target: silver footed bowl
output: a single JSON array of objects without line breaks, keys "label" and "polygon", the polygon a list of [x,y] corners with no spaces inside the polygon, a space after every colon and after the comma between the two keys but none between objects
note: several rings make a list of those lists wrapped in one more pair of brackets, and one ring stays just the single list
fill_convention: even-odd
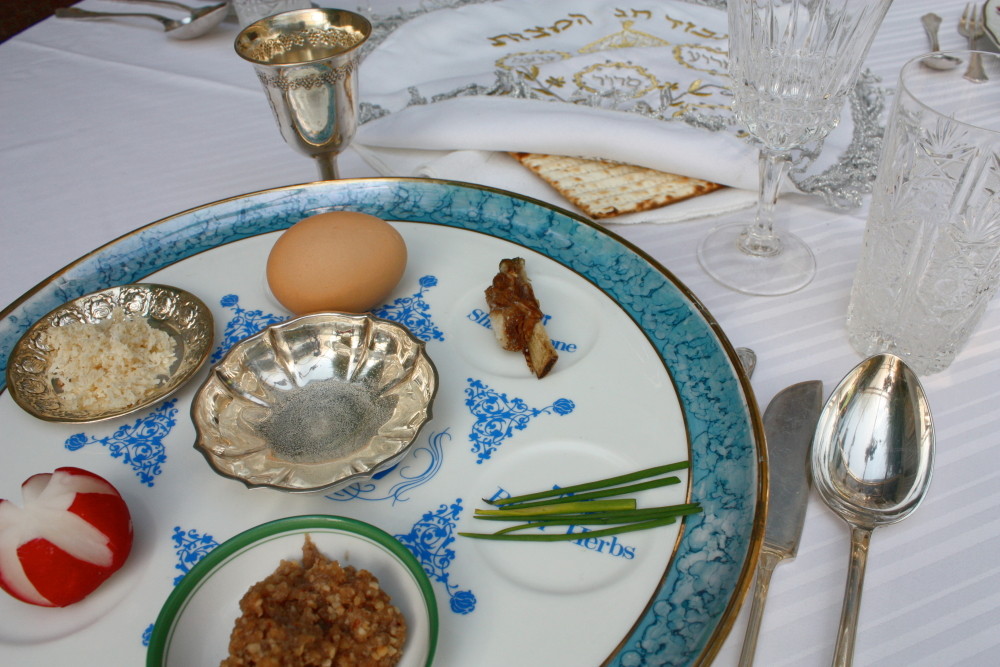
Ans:
[{"label": "silver footed bowl", "polygon": [[422,343],[402,325],[368,315],[317,312],[278,323],[235,344],[211,372],[192,401],[192,417],[197,433],[196,445],[217,473],[253,487],[269,487],[287,491],[328,491],[370,477],[399,463],[429,418],[438,383],[437,372]]}]

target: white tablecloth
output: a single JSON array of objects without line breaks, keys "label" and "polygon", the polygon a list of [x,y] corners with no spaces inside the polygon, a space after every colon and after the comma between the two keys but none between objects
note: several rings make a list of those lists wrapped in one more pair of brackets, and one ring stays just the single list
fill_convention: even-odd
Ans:
[{"label": "white tablecloth", "polygon": [[[206,37],[186,42],[166,40],[156,24],[83,23],[49,19],[0,46],[0,304],[8,304],[69,262],[135,228],[184,209],[247,192],[313,180],[314,164],[291,151],[281,140],[252,69],[232,53],[237,26],[231,20]],[[858,665],[993,665],[1000,650],[1000,517],[1000,308],[994,307],[952,368],[924,379],[938,431],[936,474],[926,501],[908,521],[876,531],[872,544],[857,645]],[[752,347],[759,357],[753,387],[762,408],[784,386],[808,379],[822,379],[827,393],[860,359],[845,339],[844,317],[866,210],[846,212],[826,208],[817,198],[789,196],[781,200],[777,214],[818,252],[818,277],[803,291],[782,297],[749,297],[718,286],[698,267],[695,246],[717,218],[664,225],[630,225],[613,229],[663,263],[702,300],[734,344]],[[848,527],[813,496],[797,560],[779,566],[774,577],[761,632],[758,665],[825,665],[831,659],[848,559]],[[961,49],[963,42],[954,29],[964,3],[899,0],[894,4],[870,54],[868,66],[891,85],[901,63],[927,49],[918,17],[931,9],[943,15],[943,46]],[[743,635],[745,608],[715,664],[735,665]],[[340,159],[344,177],[377,175],[351,150]],[[94,9],[121,9],[102,0],[86,0],[82,5]],[[377,10],[394,9],[400,1],[374,2]]]}]

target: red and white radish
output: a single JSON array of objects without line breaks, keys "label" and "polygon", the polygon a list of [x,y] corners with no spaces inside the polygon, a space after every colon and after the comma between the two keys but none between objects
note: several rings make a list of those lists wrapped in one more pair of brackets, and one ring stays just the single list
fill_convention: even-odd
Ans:
[{"label": "red and white radish", "polygon": [[23,602],[48,607],[63,607],[79,601],[91,593],[123,565],[129,554],[133,540],[132,522],[127,505],[118,492],[108,481],[93,473],[74,467],[62,467],[53,472],[34,475],[22,484],[23,507],[7,500],[0,500],[0,587]]}]

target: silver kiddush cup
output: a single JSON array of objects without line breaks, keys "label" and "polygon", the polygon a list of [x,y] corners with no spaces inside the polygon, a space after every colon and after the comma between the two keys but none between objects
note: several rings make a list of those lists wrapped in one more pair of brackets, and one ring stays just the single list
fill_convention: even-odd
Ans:
[{"label": "silver kiddush cup", "polygon": [[361,47],[371,34],[371,24],[365,17],[349,11],[336,9],[305,9],[282,13],[256,21],[242,30],[235,41],[236,53],[252,64],[262,84],[284,140],[293,148],[317,160],[321,179],[330,180],[339,178],[336,158],[351,142],[357,130],[358,89],[357,74]]}]

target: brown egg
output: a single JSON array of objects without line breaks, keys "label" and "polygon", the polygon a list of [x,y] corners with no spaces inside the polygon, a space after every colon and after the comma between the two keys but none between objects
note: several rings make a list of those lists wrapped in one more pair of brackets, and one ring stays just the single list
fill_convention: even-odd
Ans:
[{"label": "brown egg", "polygon": [[322,311],[362,313],[382,304],[399,282],[405,269],[407,258],[406,246],[398,231],[380,218],[357,212],[342,211],[318,214],[299,221],[279,236],[268,257],[266,270],[268,285],[278,301],[296,315]]}]

